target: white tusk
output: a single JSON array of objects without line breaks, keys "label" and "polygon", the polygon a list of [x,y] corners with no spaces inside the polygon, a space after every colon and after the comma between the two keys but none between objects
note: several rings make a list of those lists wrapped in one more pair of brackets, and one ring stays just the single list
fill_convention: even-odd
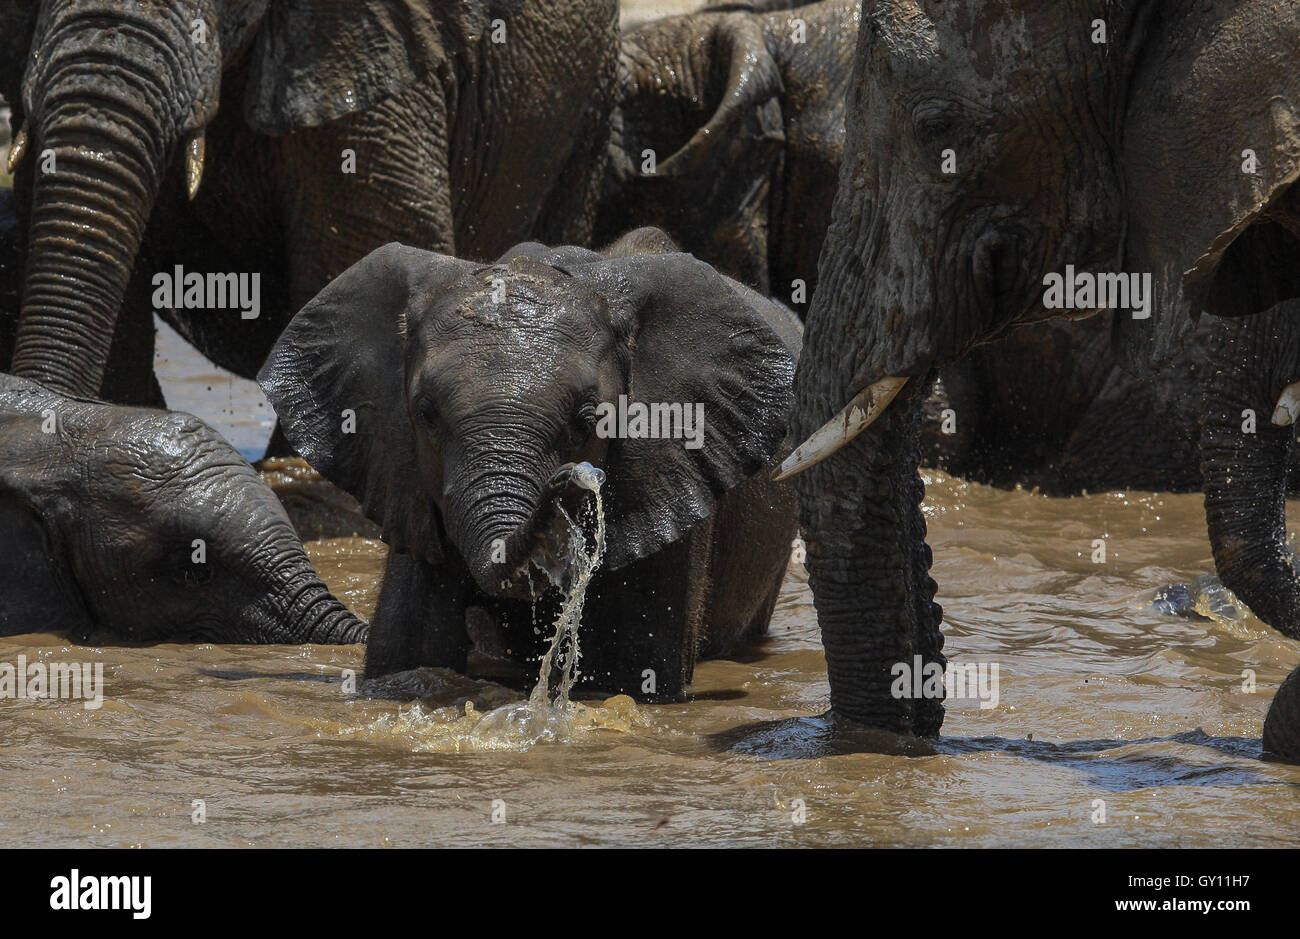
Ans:
[{"label": "white tusk", "polygon": [[788,478],[829,457],[851,441],[877,419],[907,382],[907,377],[887,377],[877,381],[860,392],[834,417],[815,432],[786,458],[774,479],[780,481]]},{"label": "white tusk", "polygon": [[21,163],[28,147],[28,137],[25,123],[12,141],[7,161],[7,171],[11,176]]},{"label": "white tusk", "polygon": [[1286,386],[1281,392],[1271,419],[1273,424],[1279,426],[1291,426],[1300,416],[1300,380]]},{"label": "white tusk", "polygon": [[205,146],[205,136],[203,131],[198,131],[190,137],[186,145],[186,182],[188,197],[192,200],[198,192],[201,182],[204,168]]}]

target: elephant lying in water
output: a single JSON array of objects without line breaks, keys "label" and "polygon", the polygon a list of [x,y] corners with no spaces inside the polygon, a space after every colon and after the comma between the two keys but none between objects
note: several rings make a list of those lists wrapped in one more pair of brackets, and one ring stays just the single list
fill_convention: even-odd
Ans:
[{"label": "elephant lying in water", "polygon": [[0,373],[0,635],[48,631],[67,632],[81,642],[100,631],[131,641],[197,640],[206,642],[347,644],[364,641],[368,626],[349,612],[319,580],[276,497],[258,474],[213,430],[187,414],[115,406],[58,394],[30,381]]},{"label": "elephant lying in water", "polygon": [[[357,497],[391,548],[366,658],[369,677],[423,665],[466,668],[466,613],[472,606],[492,612],[516,659],[538,650],[529,597],[546,586],[529,561],[562,554],[571,534],[554,508],[576,496],[568,465],[582,460],[603,468],[607,538],[604,564],[591,581],[583,617],[582,683],[651,700],[681,698],[698,656],[722,654],[767,629],[795,533],[792,492],[768,478],[785,430],[800,329],[795,315],[684,253],[642,253],[667,246],[661,233],[641,230],[602,253],[522,244],[486,266],[396,244],[377,250],[345,272],[300,311],[280,338],[259,378],[291,442],[321,474]],[[696,415],[685,439],[601,430],[616,401],[618,410],[665,403]]]}]

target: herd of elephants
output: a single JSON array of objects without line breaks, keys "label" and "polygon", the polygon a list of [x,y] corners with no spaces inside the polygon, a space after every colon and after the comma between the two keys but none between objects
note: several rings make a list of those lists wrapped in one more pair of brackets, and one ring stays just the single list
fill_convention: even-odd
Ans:
[{"label": "herd of elephants", "polygon": [[[582,674],[588,687],[656,701],[682,698],[698,658],[729,653],[766,632],[796,534],[803,536],[836,719],[901,735],[936,736],[944,716],[942,697],[893,694],[896,663],[946,663],[923,511],[922,463],[986,484],[1036,486],[1049,496],[1121,488],[1203,492],[1218,575],[1268,626],[1300,639],[1300,574],[1287,541],[1285,509],[1300,391],[1300,0],[854,0],[730,2],[621,29],[617,0],[8,0],[0,6],[0,85],[13,133],[0,245],[0,634],[63,631],[78,640],[365,643],[369,676],[428,665],[463,670],[484,621],[521,661],[539,654],[535,605],[556,605],[546,577],[578,536],[568,520],[588,498],[572,469],[584,461],[602,469],[607,548],[583,614]],[[260,382],[279,419],[271,450],[297,454],[356,501],[390,546],[377,609],[365,624],[321,583],[284,508],[258,472],[200,419],[167,410],[154,370],[155,313],[216,365]],[[603,403],[703,407],[700,438],[597,431]],[[1300,669],[1278,689],[1262,732],[1266,753],[1300,763]],[[211,286],[257,274],[258,312],[212,300]],[[1044,302],[1051,274],[1071,277],[1072,308]],[[1132,291],[1084,294],[1107,279]]]}]

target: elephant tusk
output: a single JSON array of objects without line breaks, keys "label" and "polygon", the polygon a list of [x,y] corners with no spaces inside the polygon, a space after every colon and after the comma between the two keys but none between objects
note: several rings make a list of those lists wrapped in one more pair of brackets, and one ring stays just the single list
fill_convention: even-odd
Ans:
[{"label": "elephant tusk", "polygon": [[204,168],[205,148],[205,136],[203,131],[198,131],[189,138],[186,145],[186,182],[188,197],[192,200],[196,195],[200,187]]},{"label": "elephant tusk", "polygon": [[1275,426],[1291,426],[1300,416],[1300,380],[1286,386],[1279,396],[1271,421]]},{"label": "elephant tusk", "polygon": [[776,481],[784,480],[826,459],[850,442],[877,419],[907,382],[907,377],[886,377],[875,382],[857,394],[838,414],[816,431],[787,457],[774,477]]},{"label": "elephant tusk", "polygon": [[7,171],[11,176],[21,163],[25,155],[28,144],[28,136],[25,123],[13,139],[7,161]]}]

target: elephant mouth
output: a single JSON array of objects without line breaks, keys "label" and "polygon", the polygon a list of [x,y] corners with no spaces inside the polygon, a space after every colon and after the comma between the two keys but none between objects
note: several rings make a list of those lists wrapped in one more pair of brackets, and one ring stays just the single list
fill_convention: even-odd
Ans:
[{"label": "elephant mouth", "polygon": [[1002,220],[990,226],[976,241],[970,259],[970,277],[980,319],[990,323],[997,318],[997,310],[1007,305],[1022,289],[1025,244],[1029,236],[1022,226],[1011,220]]}]

